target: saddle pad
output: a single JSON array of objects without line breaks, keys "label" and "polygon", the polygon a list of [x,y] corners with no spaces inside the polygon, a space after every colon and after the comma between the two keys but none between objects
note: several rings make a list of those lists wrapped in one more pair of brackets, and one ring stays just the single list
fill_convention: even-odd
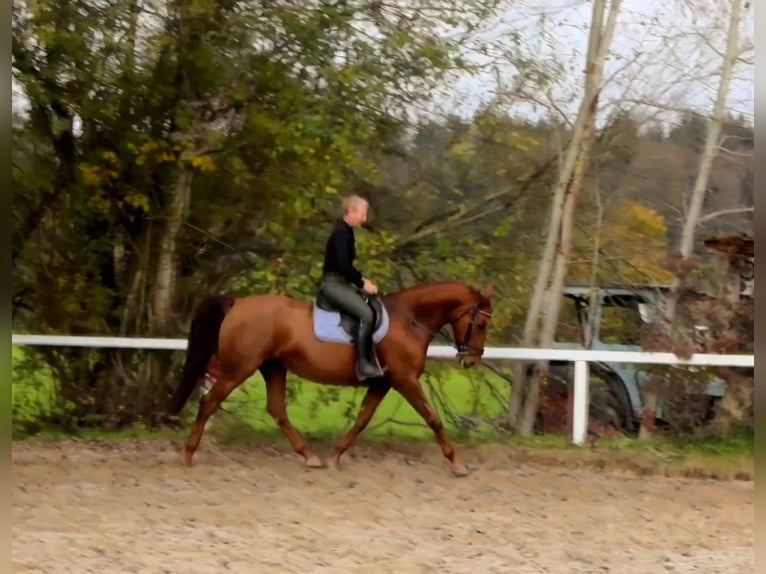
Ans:
[{"label": "saddle pad", "polygon": [[[341,316],[339,312],[322,310],[315,305],[313,307],[313,326],[315,335],[320,341],[337,343],[352,344],[353,340],[352,336],[344,330],[341,324]],[[382,306],[382,316],[379,328],[373,332],[373,339],[376,345],[386,336],[389,326],[389,316],[385,306]]]}]

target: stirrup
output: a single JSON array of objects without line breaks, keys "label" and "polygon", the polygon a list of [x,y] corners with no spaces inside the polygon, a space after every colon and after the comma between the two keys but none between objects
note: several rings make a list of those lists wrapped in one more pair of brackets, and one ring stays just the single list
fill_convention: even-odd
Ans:
[{"label": "stirrup", "polygon": [[[361,381],[365,380],[378,378],[384,376],[385,372],[381,367],[376,367],[368,362],[363,363],[358,363],[356,367],[356,374],[357,378]],[[369,372],[363,371],[363,364],[371,370]]]},{"label": "stirrup", "polygon": [[[373,357],[366,357],[360,354],[357,355],[356,366],[356,371],[357,377],[361,380],[380,377],[384,376],[388,369],[381,365],[376,353],[373,353],[371,349],[369,354]],[[369,370],[369,374],[363,374],[363,369]]]}]

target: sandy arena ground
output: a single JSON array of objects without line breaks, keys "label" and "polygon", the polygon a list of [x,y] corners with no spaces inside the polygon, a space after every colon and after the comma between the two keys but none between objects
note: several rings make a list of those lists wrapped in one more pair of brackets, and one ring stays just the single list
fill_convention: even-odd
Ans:
[{"label": "sandy arena ground", "polygon": [[160,573],[199,574],[229,572],[252,574],[292,572],[379,573],[612,573],[622,574],[687,573],[754,573],[754,483],[641,477],[515,464],[511,452],[500,448],[462,453],[475,472],[467,478],[452,479],[435,445],[423,453],[387,452],[362,446],[340,469],[308,470],[288,452],[269,448],[224,449],[204,439],[193,469],[181,467],[178,445],[157,443],[88,444],[84,443],[14,444],[13,573]]}]

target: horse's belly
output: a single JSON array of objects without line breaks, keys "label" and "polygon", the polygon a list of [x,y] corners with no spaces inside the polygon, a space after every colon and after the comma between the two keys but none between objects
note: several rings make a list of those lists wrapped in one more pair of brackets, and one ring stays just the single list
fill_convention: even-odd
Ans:
[{"label": "horse's belly", "polygon": [[318,342],[315,344],[300,348],[292,349],[280,354],[279,360],[290,372],[304,379],[319,383],[341,385],[361,385],[356,377],[356,361],[355,348],[350,345]]}]

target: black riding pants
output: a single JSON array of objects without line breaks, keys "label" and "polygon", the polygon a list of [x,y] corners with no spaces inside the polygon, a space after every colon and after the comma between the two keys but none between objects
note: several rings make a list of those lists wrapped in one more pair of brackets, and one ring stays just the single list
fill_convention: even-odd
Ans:
[{"label": "black riding pants", "polygon": [[340,277],[325,277],[320,284],[320,289],[324,297],[328,299],[332,305],[343,312],[353,316],[360,320],[364,325],[364,332],[371,330],[373,318],[373,311],[363,298],[360,292],[352,285]]}]

